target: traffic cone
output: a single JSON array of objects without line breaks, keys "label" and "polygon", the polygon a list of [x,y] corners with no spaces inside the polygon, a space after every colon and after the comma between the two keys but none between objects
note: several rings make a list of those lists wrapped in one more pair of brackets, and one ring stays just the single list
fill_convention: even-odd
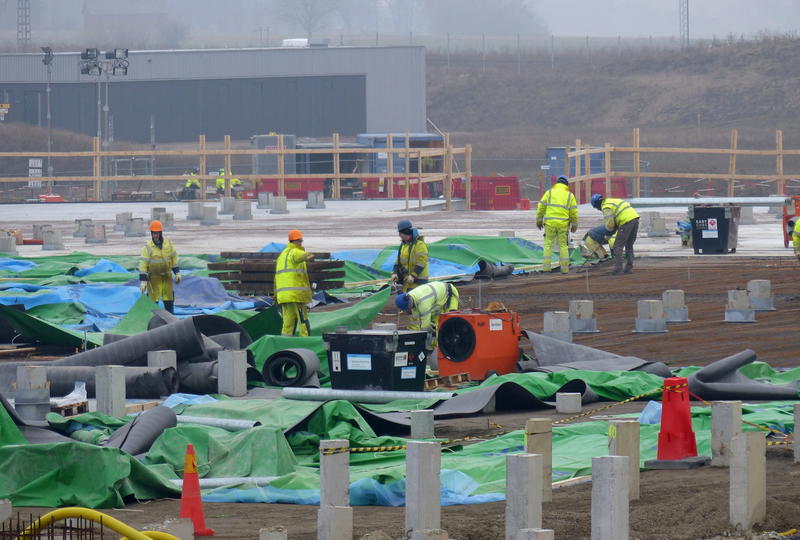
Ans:
[{"label": "traffic cone", "polygon": [[195,450],[192,444],[188,444],[185,458],[182,493],[179,518],[190,518],[193,523],[195,536],[214,536],[215,530],[206,527],[204,517],[201,498]]},{"label": "traffic cone", "polygon": [[658,439],[657,460],[679,460],[689,457],[697,456],[696,441],[691,422],[690,401],[687,377],[672,377],[664,379],[664,388],[662,396],[662,404],[661,425]]}]

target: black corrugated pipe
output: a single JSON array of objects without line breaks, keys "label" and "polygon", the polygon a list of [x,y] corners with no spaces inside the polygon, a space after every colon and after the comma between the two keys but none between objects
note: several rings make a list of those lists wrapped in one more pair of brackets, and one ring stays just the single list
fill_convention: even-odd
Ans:
[{"label": "black corrugated pipe", "polygon": [[320,361],[316,353],[308,349],[300,348],[295,348],[279,351],[268,357],[264,364],[262,371],[263,380],[269,385],[282,387],[297,386],[295,387],[308,386],[319,387],[319,380],[317,374],[320,368]]},{"label": "black corrugated pipe", "polygon": [[[179,390],[179,384],[178,375],[175,368],[169,367],[125,367],[126,398],[143,399],[157,398],[175,393]],[[47,370],[47,378],[50,383],[50,390],[51,396],[64,396],[72,391],[76,381],[82,381],[86,383],[87,398],[95,398],[95,366],[44,366]]]}]

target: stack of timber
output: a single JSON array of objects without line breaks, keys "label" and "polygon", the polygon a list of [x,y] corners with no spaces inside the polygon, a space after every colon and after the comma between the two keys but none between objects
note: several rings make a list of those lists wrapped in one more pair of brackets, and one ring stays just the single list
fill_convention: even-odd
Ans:
[{"label": "stack of timber", "polygon": [[[234,260],[223,262],[209,263],[208,268],[211,276],[220,280],[227,290],[234,291],[241,295],[251,295],[255,296],[274,295],[275,266],[279,253],[245,252],[221,252],[221,258]],[[310,281],[316,285],[315,290],[326,290],[344,287],[344,261],[330,260],[330,253],[315,253],[315,259],[307,264]]]}]

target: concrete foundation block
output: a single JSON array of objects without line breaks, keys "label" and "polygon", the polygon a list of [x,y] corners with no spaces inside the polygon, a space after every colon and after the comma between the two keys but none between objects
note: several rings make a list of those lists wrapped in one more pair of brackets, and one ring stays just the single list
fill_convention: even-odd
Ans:
[{"label": "concrete foundation block", "polygon": [[732,438],[731,447],[730,474],[730,494],[729,498],[730,520],[730,525],[747,530],[757,523],[762,522],[766,516],[766,441],[763,431],[740,433]]},{"label": "concrete foundation block", "polygon": [[47,381],[46,368],[39,366],[24,365],[17,367],[17,385],[14,393],[15,403],[15,409],[22,419],[32,421],[42,421],[50,411],[50,393]]},{"label": "concrete foundation block", "polygon": [[87,234],[88,230],[92,223],[92,219],[85,219],[75,219],[75,230],[73,233],[73,237],[78,238],[85,238]]},{"label": "concrete foundation block", "polygon": [[113,230],[119,232],[123,232],[127,229],[127,224],[133,217],[132,212],[123,212],[115,214],[115,224]]},{"label": "concrete foundation block", "polygon": [[543,335],[571,343],[572,341],[572,333],[569,313],[565,311],[544,312],[544,326]]},{"label": "concrete foundation block", "polygon": [[735,289],[737,290],[729,290],[725,314],[725,322],[742,323],[748,323],[755,322],[755,313],[750,304],[750,298],[746,290]]},{"label": "concrete foundation block", "polygon": [[104,224],[94,224],[89,230],[85,239],[85,243],[90,244],[107,243],[106,230]]},{"label": "concrete foundation block", "polygon": [[217,208],[213,206],[203,206],[203,216],[201,221],[201,225],[208,226],[218,225],[219,221],[217,217]]},{"label": "concrete foundation block", "polygon": [[13,236],[5,234],[0,234],[0,253],[12,255],[17,255],[18,253],[16,247],[16,238]]},{"label": "concrete foundation block", "polygon": [[64,245],[62,239],[61,231],[53,230],[44,230],[43,233],[43,250],[64,250]]},{"label": "concrete foundation block", "polygon": [[188,518],[178,518],[166,522],[163,531],[165,533],[170,534],[180,540],[195,540],[194,531],[194,526],[192,520]]},{"label": "concrete foundation block", "polygon": [[272,202],[272,207],[270,211],[271,214],[285,214],[289,213],[287,203],[287,198],[284,196],[274,196]]},{"label": "concrete foundation block", "polygon": [[247,392],[247,372],[248,364],[246,351],[240,350],[223,350],[218,352],[218,391],[223,394],[234,397],[239,397],[244,396]]},{"label": "concrete foundation block", "polygon": [[43,234],[45,230],[52,230],[52,224],[33,224],[33,239],[42,240],[44,239],[44,234]]},{"label": "concrete foundation block", "polygon": [[252,209],[252,202],[249,200],[236,200],[234,205],[233,218],[235,220],[253,220]]},{"label": "concrete foundation block", "polygon": [[499,231],[499,237],[513,238],[517,235],[515,235],[515,231],[511,230],[510,231],[506,230],[508,231]]},{"label": "concrete foundation block", "polygon": [[146,236],[146,229],[145,224],[143,218],[133,218],[128,221],[124,235],[126,237],[142,237]]},{"label": "concrete foundation block", "polygon": [[727,298],[727,308],[734,310],[746,310],[751,309],[749,293],[745,290],[737,289],[735,290],[729,290]]},{"label": "concrete foundation block", "polygon": [[159,350],[157,351],[149,351],[147,355],[147,367],[171,367],[177,370],[177,355],[175,350]]},{"label": "concrete foundation block", "polygon": [[592,458],[591,535],[592,540],[621,540],[629,538],[629,484],[628,480],[629,458],[625,456],[603,456]]},{"label": "concrete foundation block", "polygon": [[157,220],[161,221],[162,216],[167,213],[167,209],[164,207],[152,207],[151,209],[150,220]]},{"label": "concrete foundation block", "polygon": [[192,220],[202,220],[204,216],[203,212],[204,204],[202,201],[192,201],[188,203],[188,212],[187,219]]},{"label": "concrete foundation block", "polygon": [[307,197],[307,201],[306,208],[311,209],[325,209],[324,194],[322,191],[309,191]]},{"label": "concrete foundation block", "polygon": [[688,308],[685,305],[685,295],[683,290],[667,290],[662,293],[662,301],[665,314],[666,323],[689,322]]},{"label": "concrete foundation block", "polygon": [[552,420],[545,418],[532,418],[526,421],[525,444],[525,453],[532,454],[537,454],[542,456],[543,479],[542,484],[542,498],[543,502],[548,502],[552,500]]},{"label": "concrete foundation block", "polygon": [[262,192],[258,194],[258,200],[256,208],[259,209],[272,209],[272,202],[273,194],[270,192]]},{"label": "concrete foundation block", "polygon": [[733,437],[741,433],[742,411],[742,405],[740,401],[717,401],[712,403],[712,440],[711,447],[712,453],[711,466],[726,467],[730,466],[731,450],[731,446]]},{"label": "concrete foundation block", "polygon": [[274,526],[276,527],[265,528],[259,529],[259,540],[288,540],[288,531],[286,527],[282,526]]},{"label": "concrete foundation block", "polygon": [[542,494],[541,485],[543,481],[543,459],[541,455],[535,454],[515,454],[507,456],[506,462],[506,497],[505,520],[505,540],[516,540],[521,529],[540,528],[542,524]]},{"label": "concrete foundation block", "polygon": [[635,333],[662,333],[667,332],[665,315],[662,300],[641,300],[637,302],[637,317],[635,321]]},{"label": "concrete foundation block", "polygon": [[529,529],[524,529],[520,530],[516,540],[555,540],[554,530],[550,529],[533,528]]},{"label": "concrete foundation block", "polygon": [[754,216],[754,208],[750,206],[740,206],[740,212],[739,225],[751,225],[757,223]]},{"label": "concrete foundation block", "polygon": [[569,303],[569,312],[570,328],[573,333],[598,333],[596,315],[594,312],[594,305],[592,300],[571,300]]},{"label": "concrete foundation block", "polygon": [[749,310],[742,310],[726,309],[725,314],[725,322],[734,323],[752,323],[756,321],[755,316],[755,311],[751,309]]},{"label": "concrete foundation block", "polygon": [[220,215],[232,215],[234,212],[236,198],[232,197],[228,197],[222,196],[220,199],[220,207],[218,213]]},{"label": "concrete foundation block", "polygon": [[659,215],[655,215],[652,219],[650,229],[647,233],[647,237],[666,237],[670,236],[670,232],[667,229],[665,219]]},{"label": "concrete foundation block", "polygon": [[572,393],[560,392],[556,394],[556,412],[560,414],[576,414],[581,412],[582,404],[582,395],[579,393]]},{"label": "concrete foundation block", "polygon": [[771,294],[771,284],[770,280],[750,280],[747,285],[747,289],[751,308],[756,311],[770,311],[775,310],[773,303],[773,298]]},{"label": "concrete foundation block", "polygon": [[405,528],[406,534],[415,531],[440,529],[441,516],[440,497],[440,478],[441,444],[433,442],[409,441],[407,445],[406,460],[406,497]]},{"label": "concrete foundation block", "polygon": [[636,420],[613,420],[609,422],[609,428],[608,432],[609,438],[608,443],[610,455],[621,456],[625,456],[629,458],[629,468],[628,472],[629,486],[629,500],[638,500],[640,492],[640,423]]},{"label": "concrete foundation block", "polygon": [[320,455],[320,507],[335,506],[345,507],[349,505],[349,440],[322,440],[319,447]]},{"label": "concrete foundation block", "polygon": [[353,509],[349,506],[326,506],[320,508],[318,512],[317,525],[318,532],[317,535],[318,540],[352,540],[353,536]]},{"label": "concrete foundation block", "polygon": [[96,406],[96,410],[101,413],[114,417],[121,417],[125,415],[126,386],[125,383],[125,371],[123,366],[97,366],[95,370]]},{"label": "concrete foundation block", "polygon": [[10,518],[12,514],[13,507],[11,501],[7,499],[2,499],[0,502],[0,523]]},{"label": "concrete foundation block", "polygon": [[431,409],[427,409],[423,410],[419,410],[411,411],[410,415],[411,423],[411,439],[431,439],[435,437],[434,430],[434,411]]}]

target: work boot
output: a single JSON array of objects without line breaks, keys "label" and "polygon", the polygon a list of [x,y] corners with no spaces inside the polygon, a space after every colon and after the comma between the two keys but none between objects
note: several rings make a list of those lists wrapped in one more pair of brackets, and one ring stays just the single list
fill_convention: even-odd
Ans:
[{"label": "work boot", "polygon": [[633,270],[633,267],[631,266],[626,266],[624,270],[624,273],[627,274],[631,274]]},{"label": "work boot", "polygon": [[623,271],[621,266],[615,266],[613,270],[609,273],[612,275],[620,275],[624,272]]}]

